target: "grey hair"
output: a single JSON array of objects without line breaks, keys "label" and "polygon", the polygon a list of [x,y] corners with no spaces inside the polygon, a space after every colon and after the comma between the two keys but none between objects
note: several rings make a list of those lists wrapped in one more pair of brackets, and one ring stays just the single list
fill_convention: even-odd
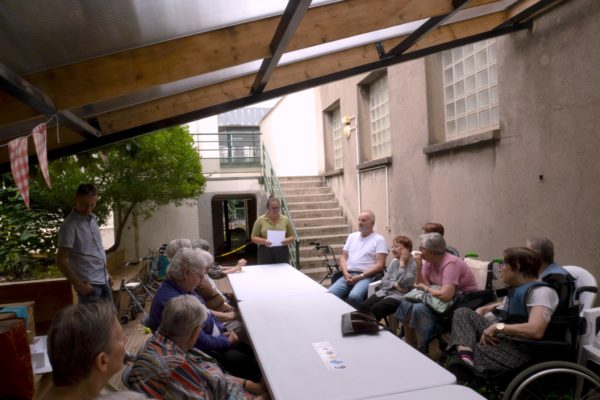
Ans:
[{"label": "grey hair", "polygon": [[368,214],[373,223],[375,223],[375,219],[376,220],[374,212],[370,210],[364,210],[360,213],[363,214]]},{"label": "grey hair", "polygon": [[209,251],[210,247],[210,246],[209,242],[203,239],[199,239],[192,242],[192,248],[197,248],[201,249],[205,251]]},{"label": "grey hair", "polygon": [[59,311],[53,319],[49,331],[47,340],[49,360],[53,368],[53,381],[56,386],[69,386],[74,385],[90,375],[93,368],[95,358],[102,352],[110,353],[110,344],[113,334],[113,325],[116,321],[116,311],[112,302],[106,301],[71,305]]},{"label": "grey hair", "polygon": [[537,253],[540,257],[542,261],[549,264],[554,262],[554,247],[553,243],[550,239],[543,237],[527,239],[527,247]]},{"label": "grey hair", "polygon": [[179,249],[184,248],[192,248],[192,243],[190,239],[184,238],[180,238],[178,239],[174,239],[167,245],[166,252],[167,256],[171,259],[173,258]]},{"label": "grey hair", "polygon": [[178,250],[170,262],[167,272],[167,278],[177,281],[180,281],[184,279],[184,272],[191,270],[204,273],[206,268],[212,265],[214,260],[211,254],[201,249],[183,248]]},{"label": "grey hair", "polygon": [[188,338],[198,326],[202,326],[207,318],[208,314],[206,307],[202,304],[198,298],[192,295],[183,295],[170,299],[162,312],[161,323],[158,329],[158,333],[172,340],[180,338]]},{"label": "grey hair", "polygon": [[428,233],[420,235],[419,238],[420,247],[422,247],[426,249],[432,253],[439,255],[444,254],[447,246],[444,237],[440,234],[436,232],[431,232],[433,233]]}]

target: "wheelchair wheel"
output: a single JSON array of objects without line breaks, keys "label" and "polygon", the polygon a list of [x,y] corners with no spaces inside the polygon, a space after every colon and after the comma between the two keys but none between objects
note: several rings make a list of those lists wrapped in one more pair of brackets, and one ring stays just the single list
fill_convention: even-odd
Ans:
[{"label": "wheelchair wheel", "polygon": [[509,383],[502,400],[550,399],[567,399],[571,400],[584,399],[600,399],[600,377],[588,369],[575,363],[560,361],[550,361],[533,365],[520,373]]}]

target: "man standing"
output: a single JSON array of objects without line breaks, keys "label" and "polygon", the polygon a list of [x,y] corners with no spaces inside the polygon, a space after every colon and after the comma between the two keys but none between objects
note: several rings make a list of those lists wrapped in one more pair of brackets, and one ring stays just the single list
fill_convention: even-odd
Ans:
[{"label": "man standing", "polygon": [[100,231],[96,217],[92,212],[96,205],[97,199],[97,190],[94,184],[81,184],[77,189],[74,208],[64,221],[58,233],[58,242],[57,265],[64,275],[74,287],[78,295],[80,304],[104,300],[112,300],[112,280],[106,268],[106,255],[102,243]]},{"label": "man standing", "polygon": [[349,235],[343,249],[343,253],[340,259],[340,266],[344,277],[339,279],[329,288],[329,292],[341,298],[348,297],[348,302],[357,309],[367,296],[368,286],[374,276],[383,270],[388,252],[388,248],[385,239],[380,235],[374,232],[375,216],[372,211],[365,210],[360,213],[358,221],[359,230]]}]

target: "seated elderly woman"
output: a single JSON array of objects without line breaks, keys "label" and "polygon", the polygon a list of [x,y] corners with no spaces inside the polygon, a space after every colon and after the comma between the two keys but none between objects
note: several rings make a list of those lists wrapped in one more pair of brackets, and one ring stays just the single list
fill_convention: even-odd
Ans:
[{"label": "seated elderly woman", "polygon": [[[196,294],[195,290],[204,278],[208,266],[212,264],[213,259],[210,254],[200,249],[182,248],[172,257],[167,274],[167,278],[161,285],[154,296],[146,323],[149,328],[156,331],[161,323],[163,309],[170,299],[186,294],[193,294],[202,302],[201,298]],[[220,321],[209,312],[195,346],[199,349],[206,352],[217,359],[227,371],[241,377],[258,381],[261,377],[260,371],[251,348],[247,345],[240,342],[235,332],[227,330]]]},{"label": "seated elderly woman", "polygon": [[128,376],[128,381],[131,386],[153,398],[160,399],[242,399],[253,398],[260,399],[268,397],[265,385],[228,375],[221,370],[215,360],[198,350],[193,348],[201,332],[208,313],[197,297],[192,295],[184,295],[169,300],[163,311],[160,327],[139,352]]},{"label": "seated elderly woman", "polygon": [[65,399],[92,399],[98,396],[102,388],[114,374],[122,369],[127,339],[123,334],[112,302],[98,302],[83,304],[71,305],[58,312],[51,323],[48,335],[48,354],[53,370],[52,375],[53,385],[43,398],[44,400]]},{"label": "seated elderly woman", "polygon": [[[449,301],[455,298],[458,294],[477,290],[477,283],[470,269],[463,260],[447,252],[445,239],[438,233],[426,233],[419,237],[419,253],[415,254],[416,270],[415,287],[420,289],[443,301]],[[427,353],[430,340],[436,329],[439,317],[428,305],[421,303],[412,303],[406,300],[402,300],[395,315],[403,324],[406,342],[417,348],[423,353]]]},{"label": "seated elderly woman", "polygon": [[[221,293],[212,279],[206,273],[200,282],[195,290],[198,295],[202,298],[203,303],[209,310],[212,316],[222,323],[226,330],[234,332],[242,342],[249,344],[249,340],[235,308],[229,304],[228,299]],[[177,251],[182,248],[199,248],[208,252],[206,248],[197,247],[193,244],[200,242],[206,242],[201,240],[193,242],[188,239],[182,238],[172,240],[168,245],[166,249],[166,253],[169,259],[173,258]]]},{"label": "seated elderly woman", "polygon": [[408,237],[400,235],[394,238],[391,250],[394,258],[386,270],[386,272],[381,280],[381,284],[377,292],[367,298],[359,307],[359,311],[366,313],[371,313],[378,320],[382,319],[396,310],[401,300],[406,293],[413,288],[416,269],[416,263],[411,254],[412,248],[412,242]]},{"label": "seated elderly woman", "polygon": [[[205,274],[204,278],[200,283],[196,289],[196,291],[202,298],[204,303],[214,316],[218,318],[222,322],[232,321],[236,319],[235,309],[228,303],[226,298],[218,289],[215,284],[209,276]],[[199,241],[192,242],[190,239],[182,238],[173,240],[167,245],[166,252],[169,259],[173,258],[177,251],[182,248],[199,248],[208,252],[208,249],[195,245],[203,242]],[[231,330],[231,326],[227,328]],[[214,264],[213,262],[209,268]]]},{"label": "seated elderly woman", "polygon": [[538,281],[538,275],[541,263],[540,257],[533,251],[524,247],[515,247],[504,250],[504,265],[501,271],[501,280],[510,288],[503,302],[483,306],[474,311],[466,308],[458,309],[453,316],[450,348],[456,348],[458,356],[447,367],[463,381],[473,372],[471,367],[481,371],[500,371],[515,368],[529,361],[531,357],[531,352],[527,345],[514,340],[513,338],[523,338],[533,340],[541,339],[544,335],[549,322],[559,302],[557,293],[544,282]]}]

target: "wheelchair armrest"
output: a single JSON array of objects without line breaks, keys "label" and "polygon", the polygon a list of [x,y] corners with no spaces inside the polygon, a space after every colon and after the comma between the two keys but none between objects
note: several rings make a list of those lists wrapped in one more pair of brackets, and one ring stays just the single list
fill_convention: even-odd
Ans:
[{"label": "wheelchair armrest", "polygon": [[518,338],[512,337],[514,341],[522,344],[527,346],[530,351],[538,356],[546,357],[550,354],[562,353],[563,354],[568,354],[572,346],[568,341],[564,340],[534,340],[522,338]]},{"label": "wheelchair armrest", "polygon": [[378,281],[371,282],[368,286],[368,292],[367,297],[369,297],[374,294],[381,285],[381,280],[376,280]]},{"label": "wheelchair armrest", "polygon": [[598,288],[594,286],[584,286],[577,288],[575,292],[575,298],[578,299],[579,299],[581,293],[587,292],[590,293],[598,293]]}]

